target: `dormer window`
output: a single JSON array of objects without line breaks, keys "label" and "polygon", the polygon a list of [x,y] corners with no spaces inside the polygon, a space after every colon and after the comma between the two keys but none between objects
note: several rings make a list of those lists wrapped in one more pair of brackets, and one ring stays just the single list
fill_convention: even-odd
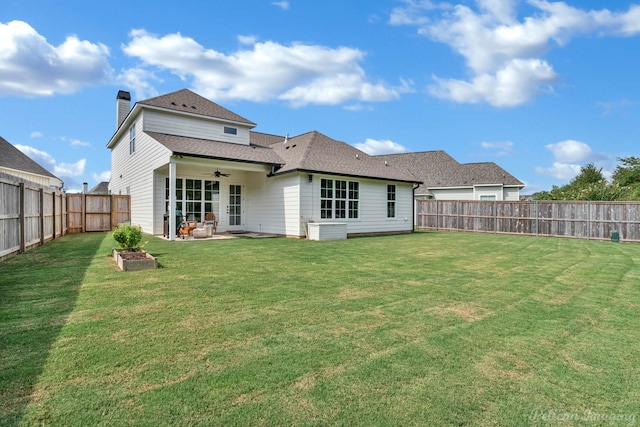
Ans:
[{"label": "dormer window", "polygon": [[224,133],[226,134],[233,135],[237,135],[237,128],[233,127],[224,126]]}]

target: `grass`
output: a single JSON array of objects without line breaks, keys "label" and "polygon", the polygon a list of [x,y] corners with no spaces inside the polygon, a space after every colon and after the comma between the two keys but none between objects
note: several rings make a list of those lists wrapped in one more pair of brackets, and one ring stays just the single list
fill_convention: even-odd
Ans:
[{"label": "grass", "polygon": [[323,242],[282,239],[247,239],[172,243],[151,237],[145,249],[159,257],[160,269],[135,272],[119,272],[109,254],[115,243],[109,234],[71,235],[0,263],[0,425],[443,425],[631,425],[640,418],[640,346],[640,245],[608,242],[501,235],[435,232]]}]

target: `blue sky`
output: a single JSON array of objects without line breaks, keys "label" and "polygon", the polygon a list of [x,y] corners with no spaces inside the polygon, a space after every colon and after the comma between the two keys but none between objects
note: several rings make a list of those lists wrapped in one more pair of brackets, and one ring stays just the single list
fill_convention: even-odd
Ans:
[{"label": "blue sky", "polygon": [[444,149],[460,163],[494,161],[525,183],[525,194],[568,183],[585,163],[593,162],[609,175],[620,157],[639,155],[640,119],[640,3],[631,1],[459,0],[275,1],[257,0],[173,2],[3,0],[0,10],[0,135],[62,179],[70,192],[109,179],[110,153],[105,146],[115,130],[115,99],[118,89],[131,91],[133,102],[187,87],[258,124],[254,131],[293,136],[314,129],[373,154]]}]

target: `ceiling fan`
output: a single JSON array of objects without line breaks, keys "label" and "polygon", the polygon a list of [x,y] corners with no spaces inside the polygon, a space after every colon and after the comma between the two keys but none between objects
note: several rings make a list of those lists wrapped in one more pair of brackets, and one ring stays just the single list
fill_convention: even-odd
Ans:
[{"label": "ceiling fan", "polygon": [[216,170],[213,175],[218,178],[222,176],[225,177],[227,177],[231,175],[227,173],[223,173],[218,170]]}]

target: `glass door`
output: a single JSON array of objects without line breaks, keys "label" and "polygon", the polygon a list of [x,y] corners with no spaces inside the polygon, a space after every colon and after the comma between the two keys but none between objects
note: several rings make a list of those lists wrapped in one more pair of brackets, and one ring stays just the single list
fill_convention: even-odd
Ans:
[{"label": "glass door", "polygon": [[242,210],[242,186],[235,184],[229,184],[229,196],[227,209],[229,230],[241,230],[243,225]]}]

